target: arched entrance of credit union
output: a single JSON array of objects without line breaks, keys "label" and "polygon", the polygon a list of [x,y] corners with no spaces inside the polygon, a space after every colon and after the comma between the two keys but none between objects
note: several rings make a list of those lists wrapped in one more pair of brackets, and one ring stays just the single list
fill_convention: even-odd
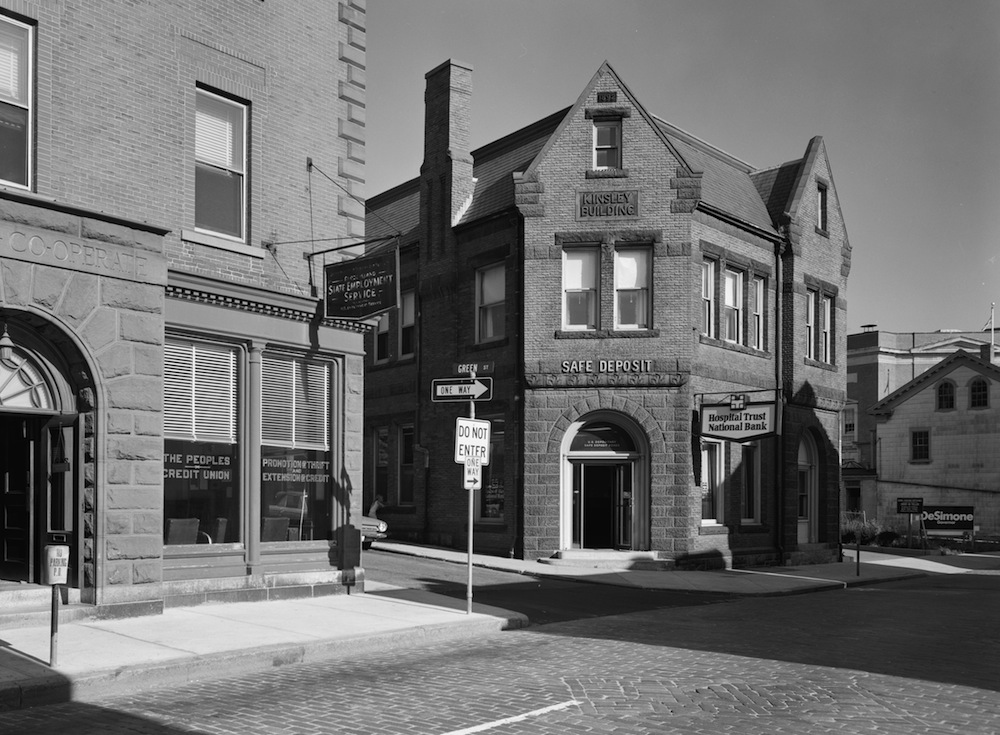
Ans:
[{"label": "arched entrance of credit union", "polygon": [[66,351],[76,351],[68,342],[57,347],[43,338],[46,333],[52,334],[53,326],[36,316],[0,310],[0,582],[44,584],[45,550],[46,545],[64,545],[70,548],[68,586],[78,587],[81,581],[82,521],[81,482],[83,475],[80,424],[76,401],[66,376],[71,371],[65,359]]},{"label": "arched entrance of credit union", "polygon": [[624,550],[648,550],[650,546],[650,499],[648,469],[648,443],[642,430],[627,416],[613,412],[600,412],[589,415],[574,423],[566,433],[563,445],[563,484],[561,510],[561,544],[563,549]]}]

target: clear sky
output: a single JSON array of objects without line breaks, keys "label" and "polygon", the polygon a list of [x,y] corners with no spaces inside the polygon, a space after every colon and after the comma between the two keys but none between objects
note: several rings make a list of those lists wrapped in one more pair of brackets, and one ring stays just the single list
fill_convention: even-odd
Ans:
[{"label": "clear sky", "polygon": [[648,110],[759,168],[802,157],[810,137],[821,134],[825,141],[853,252],[847,298],[849,333],[871,322],[889,331],[979,330],[988,324],[991,302],[1000,302],[1000,0],[367,0],[367,195],[372,195],[417,176],[422,157],[424,74],[450,57],[473,65],[472,148],[483,145],[573,103],[605,59]]}]

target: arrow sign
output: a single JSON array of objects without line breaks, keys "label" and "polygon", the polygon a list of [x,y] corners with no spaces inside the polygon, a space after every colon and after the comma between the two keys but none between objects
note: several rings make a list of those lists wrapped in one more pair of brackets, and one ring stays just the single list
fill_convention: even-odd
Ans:
[{"label": "arrow sign", "polygon": [[432,380],[431,400],[436,402],[451,401],[488,401],[492,399],[493,383],[493,378],[445,378]]}]

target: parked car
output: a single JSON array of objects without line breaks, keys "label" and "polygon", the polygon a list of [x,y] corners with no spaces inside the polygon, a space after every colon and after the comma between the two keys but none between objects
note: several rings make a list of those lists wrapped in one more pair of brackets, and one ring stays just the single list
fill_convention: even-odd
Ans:
[{"label": "parked car", "polygon": [[375,517],[366,515],[362,520],[362,526],[361,530],[362,538],[362,548],[366,550],[371,548],[373,541],[381,539],[387,538],[388,524],[384,521]]}]

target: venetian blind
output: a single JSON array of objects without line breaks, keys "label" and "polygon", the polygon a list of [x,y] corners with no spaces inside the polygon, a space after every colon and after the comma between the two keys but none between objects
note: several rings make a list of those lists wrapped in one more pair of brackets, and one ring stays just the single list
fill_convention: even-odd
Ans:
[{"label": "venetian blind", "polygon": [[269,355],[264,355],[262,377],[263,395],[261,409],[262,439],[265,444],[298,448],[329,449],[329,366],[325,364]]},{"label": "venetian blind", "polygon": [[242,141],[241,131],[242,125],[242,112],[235,105],[200,92],[197,98],[195,129],[196,160],[230,170],[241,171],[240,161]]},{"label": "venetian blind", "polygon": [[191,440],[235,443],[237,431],[237,369],[236,350],[227,347],[168,340],[165,346],[164,405],[164,432],[166,436]]},{"label": "venetian blind", "polygon": [[27,30],[18,26],[0,22],[0,97],[16,103],[26,104],[26,82],[25,78],[27,53]]}]

